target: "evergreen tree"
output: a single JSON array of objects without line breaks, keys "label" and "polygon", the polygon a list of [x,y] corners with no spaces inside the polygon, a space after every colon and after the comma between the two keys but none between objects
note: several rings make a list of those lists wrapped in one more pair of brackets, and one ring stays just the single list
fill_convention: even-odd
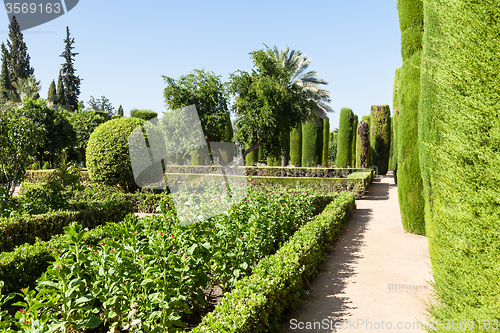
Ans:
[{"label": "evergreen tree", "polygon": [[59,75],[57,89],[57,95],[55,103],[58,105],[66,105],[66,96],[64,87],[63,83],[63,79],[60,71]]},{"label": "evergreen tree", "polygon": [[6,48],[4,43],[1,44],[2,60],[2,64],[0,76],[0,99],[5,100],[9,99],[8,98],[8,92],[12,89],[11,87],[8,69],[8,52]]},{"label": "evergreen tree", "polygon": [[13,15],[9,28],[9,40],[7,41],[8,51],[7,56],[8,60],[9,76],[11,82],[16,82],[22,79],[26,79],[34,74],[34,69],[30,65],[30,57],[27,51],[27,47],[23,40],[23,35],[15,17]]},{"label": "evergreen tree", "polygon": [[70,108],[72,110],[76,110],[78,106],[78,97],[80,94],[80,78],[75,75],[75,70],[73,65],[74,57],[79,54],[72,52],[74,40],[74,38],[70,38],[70,34],[69,27],[67,27],[67,36],[65,40],[65,50],[60,56],[64,58],[66,62],[62,66],[61,70],[65,89],[64,94],[66,99],[66,103]]},{"label": "evergreen tree", "polygon": [[53,80],[50,85],[49,87],[47,100],[53,102],[55,102],[57,99],[57,93],[55,83],[55,81]]},{"label": "evergreen tree", "polygon": [[124,114],[123,110],[122,105],[120,105],[117,112],[118,116],[123,117],[124,115]]}]

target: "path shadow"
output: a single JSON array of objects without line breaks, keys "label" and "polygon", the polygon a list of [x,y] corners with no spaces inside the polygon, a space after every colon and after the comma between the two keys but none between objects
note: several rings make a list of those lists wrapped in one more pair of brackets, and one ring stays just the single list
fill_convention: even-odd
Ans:
[{"label": "path shadow", "polygon": [[[368,188],[364,194],[362,198],[357,200],[389,200],[389,189],[393,187],[398,187],[394,184],[393,175],[385,175],[383,176],[377,176],[372,183]],[[390,178],[390,183],[382,183],[381,180],[385,178]]]},{"label": "path shadow", "polygon": [[[294,332],[298,329],[292,329],[292,320],[299,322],[321,322],[326,319],[335,322],[350,314],[350,310],[354,308],[353,304],[344,292],[348,280],[355,275],[355,268],[358,261],[362,258],[361,250],[365,242],[364,240],[367,224],[372,218],[372,209],[356,209],[346,227],[346,229],[332,246],[331,250],[327,255],[324,262],[320,267],[318,276],[311,281],[311,288],[303,293],[303,299],[295,310],[289,314],[281,324],[281,332]],[[332,330],[309,330],[305,329],[302,331],[313,332],[329,332]]]}]

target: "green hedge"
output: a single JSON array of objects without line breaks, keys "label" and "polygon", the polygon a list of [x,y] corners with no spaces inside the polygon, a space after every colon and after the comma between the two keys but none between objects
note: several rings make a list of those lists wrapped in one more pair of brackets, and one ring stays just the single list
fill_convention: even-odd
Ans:
[{"label": "green hedge", "polygon": [[302,126],[300,125],[293,129],[292,129],[290,137],[290,157],[291,159],[290,164],[295,166],[296,167],[301,167],[302,157]]},{"label": "green hedge", "polygon": [[352,166],[352,155],[353,133],[353,124],[355,118],[352,109],[346,108],[342,108],[340,113],[338,138],[337,151],[336,166],[340,168],[346,168]]},{"label": "green hedge", "polygon": [[205,332],[237,332],[241,333],[279,331],[279,326],[283,315],[298,304],[303,288],[308,285],[308,281],[317,274],[319,265],[323,262],[325,255],[330,249],[333,242],[344,228],[355,208],[354,194],[342,193],[331,203],[327,206],[323,212],[295,233],[275,254],[260,261],[253,270],[254,274],[239,281],[233,291],[225,295],[214,311],[203,318],[202,322],[192,333]]},{"label": "green hedge", "polygon": [[323,135],[322,156],[322,165],[324,166],[328,166],[330,165],[328,156],[329,144],[329,133],[330,127],[329,122],[329,118],[325,118],[324,120],[323,118]]},{"label": "green hedge", "polygon": [[398,149],[398,145],[397,120],[399,116],[399,100],[398,96],[399,92],[399,75],[401,67],[398,67],[395,72],[395,77],[393,91],[393,117],[391,125],[392,137],[391,142],[391,146],[393,151],[392,158],[392,166],[390,165],[388,166],[392,168],[394,177],[394,181],[397,185],[397,165]]},{"label": "green hedge", "polygon": [[[256,163],[258,162],[258,149],[255,149],[247,154],[245,157],[245,165],[248,166],[252,166]],[[249,149],[249,148],[254,145],[246,144],[245,147],[245,149]]]},{"label": "green hedge", "polygon": [[353,132],[352,137],[351,147],[352,151],[352,155],[351,159],[352,163],[351,167],[358,167],[358,165],[356,163],[356,154],[357,148],[356,144],[357,140],[357,133],[359,121],[358,120],[358,116],[354,114],[354,119],[352,127]]},{"label": "green hedge", "polygon": [[[56,169],[48,169],[46,170],[27,170],[25,176],[25,182],[36,183],[44,182],[48,179],[46,178]],[[86,182],[89,182],[90,180],[87,169],[83,168],[82,169],[81,171],[82,181]]]},{"label": "green hedge", "polygon": [[11,251],[15,247],[26,243],[31,244],[35,243],[38,238],[44,241],[50,239],[53,235],[60,234],[64,232],[63,228],[74,222],[77,222],[84,227],[93,228],[106,222],[116,222],[120,221],[128,214],[133,212],[133,204],[129,201],[111,201],[104,203],[98,203],[82,211],[58,211],[40,215],[24,216],[0,219],[0,251]]},{"label": "green hedge", "polygon": [[322,120],[317,114],[313,112],[310,119],[306,120],[302,125],[302,160],[301,165],[305,167],[309,167],[314,166],[321,163],[322,149]]},{"label": "green hedge", "polygon": [[390,148],[391,130],[390,125],[390,109],[389,105],[371,105],[371,126],[369,130],[370,134],[370,160],[373,166],[378,166],[378,174],[384,175],[388,172],[388,167]]},{"label": "green hedge", "polygon": [[130,111],[130,116],[134,118],[138,118],[144,120],[144,121],[148,121],[157,117],[158,116],[157,112],[156,112],[149,110],[142,110],[134,109]]},{"label": "green hedge", "polygon": [[[442,322],[447,318],[471,318],[476,320],[475,328],[467,331],[472,332],[493,332],[494,323],[488,331],[484,326],[485,319],[500,319],[500,263],[499,259],[500,239],[499,185],[500,181],[500,119],[499,115],[500,95],[500,58],[497,53],[500,48],[499,30],[500,14],[498,1],[447,1],[427,0],[425,4],[425,19],[424,48],[419,116],[420,158],[426,204],[426,234],[429,241],[429,250],[434,278],[434,289],[439,301],[429,310],[432,316]],[[484,325],[478,330],[478,320]]]},{"label": "green hedge", "polygon": [[356,167],[367,168],[368,166],[370,148],[369,137],[369,129],[367,121],[361,121],[358,126],[357,132],[356,149],[357,147],[356,158]]},{"label": "green hedge", "polygon": [[[34,288],[36,285],[36,280],[46,271],[50,261],[54,260],[53,254],[65,244],[71,243],[71,239],[66,235],[56,235],[48,241],[39,241],[32,245],[27,244],[17,247],[11,252],[2,252],[0,258],[0,281],[4,281],[5,287],[2,293],[20,292],[20,290],[27,287]],[[96,246],[101,239],[106,237],[103,226],[99,226],[85,233],[83,241],[88,245]]]}]

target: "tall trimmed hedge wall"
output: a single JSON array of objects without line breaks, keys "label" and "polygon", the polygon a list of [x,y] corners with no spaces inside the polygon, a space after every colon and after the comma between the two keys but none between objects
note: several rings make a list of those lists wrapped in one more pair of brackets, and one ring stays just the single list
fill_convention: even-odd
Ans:
[{"label": "tall trimmed hedge wall", "polygon": [[329,148],[329,133],[330,127],[329,122],[329,118],[325,118],[324,120],[323,118],[323,136],[322,157],[322,165],[325,166],[329,166],[328,150]]},{"label": "tall trimmed hedge wall", "polygon": [[478,330],[477,319],[498,319],[500,312],[500,263],[499,259],[500,239],[500,197],[499,193],[500,173],[500,59],[498,55],[500,48],[500,7],[498,1],[480,1],[464,0],[458,1],[426,0],[425,5],[425,24],[419,121],[420,157],[426,204],[426,229],[435,284],[434,288],[440,303],[429,312],[441,322],[446,318],[472,318],[477,320],[473,332],[493,331],[494,324],[488,329],[483,325],[482,330]]},{"label": "tall trimmed hedge wall", "polygon": [[290,163],[296,167],[300,167],[301,166],[302,158],[302,127],[300,124],[299,126],[295,128],[291,131],[290,140],[290,159],[291,159]]},{"label": "tall trimmed hedge wall", "polygon": [[359,123],[357,115],[354,115],[354,119],[352,129],[353,129],[352,140],[351,148],[352,150],[352,156],[351,158],[353,166],[356,166],[356,147],[357,137],[358,123]]},{"label": "tall trimmed hedge wall", "polygon": [[395,76],[393,92],[393,116],[391,125],[392,135],[393,140],[391,140],[391,144],[393,148],[393,153],[392,166],[394,178],[394,181],[397,185],[397,165],[398,149],[398,145],[397,120],[399,116],[399,100],[398,96],[399,88],[399,75],[401,67],[396,69]]},{"label": "tall trimmed hedge wall", "polygon": [[390,126],[390,109],[389,105],[371,105],[371,126],[369,131],[370,133],[370,157],[372,165],[378,167],[378,174],[384,175],[388,172],[388,167],[390,148],[391,131]]},{"label": "tall trimmed hedge wall", "polygon": [[397,4],[398,8],[402,38],[402,50],[403,64],[399,73],[398,101],[399,99],[398,139],[397,176],[399,201],[402,223],[405,230],[412,233],[425,234],[423,186],[420,170],[419,158],[418,127],[418,115],[420,88],[420,82],[421,46],[421,39],[423,27],[423,0],[398,0]]},{"label": "tall trimmed hedge wall", "polygon": [[310,119],[306,120],[302,125],[302,166],[305,167],[314,166],[321,163],[323,134],[322,129],[322,120],[317,114],[313,112]]},{"label": "tall trimmed hedge wall", "polygon": [[344,168],[352,166],[352,143],[354,116],[352,109],[346,108],[342,108],[340,113],[339,128],[338,136],[337,151],[336,166],[340,168]]},{"label": "tall trimmed hedge wall", "polygon": [[369,167],[368,166],[369,154],[370,150],[369,135],[369,127],[367,121],[361,121],[358,126],[357,131],[357,140],[356,167],[365,168]]}]

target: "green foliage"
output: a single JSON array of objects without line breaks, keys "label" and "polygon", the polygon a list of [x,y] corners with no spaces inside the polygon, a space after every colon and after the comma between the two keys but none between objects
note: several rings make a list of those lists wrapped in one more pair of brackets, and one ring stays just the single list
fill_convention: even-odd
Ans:
[{"label": "green foliage", "polygon": [[419,234],[425,234],[423,186],[420,169],[418,132],[418,116],[420,88],[420,71],[422,50],[421,41],[423,26],[423,0],[413,0],[411,1],[398,1],[398,7],[402,40],[402,50],[403,64],[398,75],[398,91],[397,95],[399,111],[398,127],[396,131],[398,135],[397,142],[397,173],[398,193],[402,224],[406,231]]},{"label": "green foliage", "polygon": [[300,125],[293,129],[292,130],[290,136],[290,157],[291,159],[290,164],[295,166],[296,167],[301,167],[302,157],[302,125]]},{"label": "green foliage", "polygon": [[393,151],[392,158],[392,166],[394,178],[395,183],[397,184],[397,160],[399,152],[398,151],[398,136],[397,129],[398,127],[397,120],[399,116],[399,75],[401,67],[395,70],[395,76],[393,92],[393,117],[391,125],[392,133],[391,145]]},{"label": "green foliage", "polygon": [[273,50],[268,49],[250,52],[254,63],[254,68],[251,73],[241,71],[231,74],[230,93],[236,96],[235,103],[233,107],[236,115],[236,131],[235,140],[244,143],[258,142],[262,144],[265,140],[266,150],[271,157],[281,155],[282,134],[288,133],[302,122],[315,101],[310,101],[299,83],[289,80],[295,73],[296,67],[288,67],[277,61]]},{"label": "green foliage", "polygon": [[368,123],[365,121],[361,121],[358,126],[357,131],[357,135],[356,146],[357,150],[356,157],[356,167],[365,168],[369,167],[368,163],[370,159],[370,139]]},{"label": "green foliage", "polygon": [[329,119],[328,117],[324,119],[323,120],[323,136],[322,157],[322,165],[324,166],[328,166],[330,165],[328,156],[329,146],[330,130]]},{"label": "green foliage", "polygon": [[88,103],[89,105],[88,110],[92,110],[100,112],[105,113],[110,117],[110,116],[114,115],[114,108],[109,100],[105,96],[101,96],[101,98],[96,99],[92,96],[90,96],[90,99]]},{"label": "green foliage", "polygon": [[320,142],[322,143],[323,138],[322,125],[322,120],[316,113],[311,113],[310,117],[302,124],[302,160],[301,165],[304,167],[308,167],[315,166],[321,163],[322,153],[318,148]]},{"label": "green foliage", "polygon": [[56,87],[54,79],[50,84],[48,92],[47,101],[54,102],[58,101],[57,100],[57,94]]},{"label": "green foliage", "polygon": [[83,111],[73,113],[69,119],[72,126],[76,133],[76,148],[84,153],[87,147],[87,144],[91,134],[99,125],[107,121],[103,116],[94,111]]},{"label": "green foliage", "polygon": [[243,332],[278,331],[283,314],[292,309],[299,303],[301,293],[308,281],[317,274],[319,265],[323,262],[324,256],[345,226],[355,208],[354,194],[342,193],[325,208],[323,212],[294,234],[290,240],[273,255],[262,260],[253,270],[254,274],[239,281],[231,293],[226,294],[215,310],[203,318],[201,323],[192,333],[207,332]]},{"label": "green foliage", "polygon": [[[62,75],[62,79],[64,83],[64,88],[65,104],[60,98],[59,105],[67,105],[72,111],[77,110],[78,106],[78,97],[80,94],[80,83],[81,79],[75,75],[74,62],[74,58],[78,53],[73,52],[74,46],[72,46],[74,43],[74,38],[70,38],[70,34],[69,27],[66,28],[67,35],[65,41],[65,51],[59,56],[64,58],[65,62],[62,66],[61,71]],[[61,97],[62,94],[58,86],[58,90]]]},{"label": "green foliage", "polygon": [[335,161],[337,154],[337,139],[338,133],[336,133],[330,132],[329,147],[328,153],[330,161],[335,164],[337,162]]},{"label": "green foliage", "polygon": [[8,196],[12,196],[16,184],[24,180],[26,168],[35,161],[37,147],[42,144],[46,134],[46,130],[42,124],[37,124],[31,119],[23,114],[24,109],[8,109],[0,110],[0,177]]},{"label": "green foliage", "polygon": [[356,146],[357,136],[358,122],[359,124],[358,116],[354,114],[354,119],[352,127],[353,131],[352,138],[352,142],[351,146],[352,150],[352,158],[351,156],[352,166],[355,167],[356,167]]},{"label": "green foliage", "polygon": [[17,20],[14,15],[9,25],[9,39],[7,42],[8,51],[7,53],[9,73],[10,82],[14,83],[22,79],[26,79],[34,74],[34,70],[30,64],[30,57],[27,51],[27,47],[23,39],[23,35],[17,22]]},{"label": "green foliage", "polygon": [[337,149],[336,166],[342,168],[349,167],[353,165],[352,156],[353,134],[353,126],[355,118],[352,109],[346,108],[342,108],[340,113],[339,128],[338,140]]},{"label": "green foliage", "polygon": [[[247,154],[245,158],[245,165],[249,166],[256,165],[254,164],[258,162],[258,150],[256,149]],[[249,149],[249,148],[254,145],[248,144],[245,146],[245,150]]]},{"label": "green foliage", "polygon": [[8,52],[6,48],[4,43],[2,42],[1,46],[2,58],[2,66],[0,76],[0,99],[4,101],[8,100],[8,93],[12,89],[11,87],[11,83],[9,75],[8,66]]},{"label": "green foliage", "polygon": [[133,130],[144,123],[143,119],[123,117],[106,122],[98,126],[90,136],[87,146],[87,165],[90,179],[94,182],[106,185],[118,185],[128,190],[132,190],[136,188],[129,152],[129,137]]},{"label": "green foliage", "polygon": [[48,170],[50,168],[50,164],[47,160],[46,163],[45,161],[42,167],[42,170]]},{"label": "green foliage", "polygon": [[228,96],[224,85],[221,80],[221,76],[217,76],[212,72],[195,69],[192,73],[182,76],[176,80],[167,76],[163,76],[166,86],[164,90],[164,96],[166,104],[170,110],[174,110],[194,104],[196,107],[203,131],[208,141],[215,142],[224,142],[229,136],[232,131],[232,127],[230,121],[228,123]]},{"label": "green foliage", "polygon": [[[425,25],[418,126],[421,171],[424,186],[426,231],[434,279],[434,289],[439,301],[429,309],[430,314],[441,322],[446,318],[474,318],[476,322],[473,332],[492,331],[500,311],[500,287],[500,268],[498,258],[500,235],[498,224],[500,217],[498,188],[500,173],[500,119],[498,109],[500,102],[499,72],[500,60],[497,53],[500,48],[498,36],[500,17],[497,2],[475,1],[441,1],[431,0],[425,2]],[[478,329],[478,318],[483,326]],[[491,326],[485,327],[486,319]]]},{"label": "green foliage", "polygon": [[120,117],[123,117],[124,115],[124,111],[122,105],[119,105],[119,107],[117,111],[117,115]]},{"label": "green foliage", "polygon": [[388,170],[388,166],[390,150],[391,129],[390,116],[390,109],[389,105],[372,105],[371,110],[371,126],[369,130],[370,134],[370,160],[373,166],[378,166],[378,174],[385,175]]},{"label": "green foliage", "polygon": [[134,109],[130,111],[130,116],[133,117],[142,119],[146,121],[148,121],[157,117],[158,115],[157,113],[151,110],[144,110]]},{"label": "green foliage", "polygon": [[66,105],[66,96],[64,87],[63,78],[61,72],[59,74],[57,89],[57,93],[56,97],[55,104],[62,106]]}]

